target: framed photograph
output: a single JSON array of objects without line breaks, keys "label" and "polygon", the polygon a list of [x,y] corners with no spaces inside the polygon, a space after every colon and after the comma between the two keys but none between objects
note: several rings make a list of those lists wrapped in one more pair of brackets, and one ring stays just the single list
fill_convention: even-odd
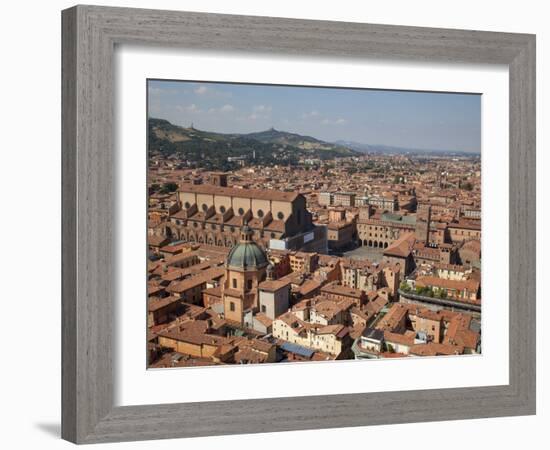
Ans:
[{"label": "framed photograph", "polygon": [[535,414],[535,39],[534,35],[87,6],[77,6],[63,11],[62,82],[63,207],[62,436],[75,444],[265,432]]}]

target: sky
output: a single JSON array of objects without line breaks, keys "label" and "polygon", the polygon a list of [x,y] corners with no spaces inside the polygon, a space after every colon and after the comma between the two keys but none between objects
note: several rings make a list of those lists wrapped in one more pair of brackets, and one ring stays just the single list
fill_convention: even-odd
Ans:
[{"label": "sky", "polygon": [[176,125],[188,127],[191,123],[198,129],[223,133],[245,133],[265,130],[271,128],[310,136],[330,142],[342,140],[374,145],[385,145],[414,149],[480,152],[481,142],[481,96],[476,94],[435,93],[403,91],[260,85],[154,80],[148,80],[148,116],[165,119]]}]

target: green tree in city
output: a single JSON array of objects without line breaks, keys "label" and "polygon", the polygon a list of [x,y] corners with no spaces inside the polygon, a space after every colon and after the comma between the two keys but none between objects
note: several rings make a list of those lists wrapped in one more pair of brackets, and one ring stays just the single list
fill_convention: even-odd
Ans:
[{"label": "green tree in city", "polygon": [[466,190],[467,191],[471,191],[473,190],[473,186],[471,182],[466,182],[462,184],[462,189]]},{"label": "green tree in city", "polygon": [[178,185],[176,183],[170,182],[168,183],[164,183],[161,189],[160,188],[160,193],[164,194],[168,194],[169,193],[174,192],[178,189]]}]

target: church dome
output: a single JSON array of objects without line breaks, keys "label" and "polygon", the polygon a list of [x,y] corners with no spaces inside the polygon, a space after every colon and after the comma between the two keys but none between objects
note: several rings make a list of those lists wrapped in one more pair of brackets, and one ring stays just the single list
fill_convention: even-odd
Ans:
[{"label": "church dome", "polygon": [[258,268],[266,266],[268,263],[267,257],[264,251],[254,242],[247,243],[240,243],[233,247],[229,254],[226,265],[237,268],[250,268],[254,267]]},{"label": "church dome", "polygon": [[252,231],[246,224],[241,231],[241,242],[232,248],[227,259],[227,266],[240,269],[255,268],[262,268],[268,265],[269,263],[266,253],[251,239]]}]

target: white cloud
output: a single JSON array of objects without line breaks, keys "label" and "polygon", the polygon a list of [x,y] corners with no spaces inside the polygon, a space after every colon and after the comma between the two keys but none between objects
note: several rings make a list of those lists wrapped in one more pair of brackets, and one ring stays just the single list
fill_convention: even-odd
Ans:
[{"label": "white cloud", "polygon": [[272,107],[269,105],[257,105],[253,107],[253,111],[255,112],[264,113],[268,113],[272,111]]},{"label": "white cloud", "polygon": [[212,114],[219,113],[228,113],[233,112],[237,109],[232,105],[230,104],[226,104],[218,108],[211,108],[207,111]]},{"label": "white cloud", "polygon": [[321,121],[321,124],[326,125],[342,125],[348,122],[345,119],[341,118],[340,118],[333,120],[326,118]]},{"label": "white cloud", "polygon": [[176,110],[180,112],[184,112],[201,113],[202,111],[195,103],[185,106],[178,105],[176,106]]},{"label": "white cloud", "polygon": [[155,100],[150,101],[148,105],[149,109],[149,115],[157,115],[161,113],[162,112],[161,103],[158,99],[153,99]]},{"label": "white cloud", "polygon": [[201,85],[196,87],[193,92],[197,95],[214,98],[231,98],[233,93],[219,90],[211,86]]},{"label": "white cloud", "polygon": [[252,120],[269,119],[272,110],[272,106],[268,105],[262,105],[264,104],[260,105],[256,105],[252,107],[252,111],[253,111],[247,118],[248,120]]},{"label": "white cloud", "polygon": [[233,112],[235,109],[232,105],[228,104],[224,104],[220,109],[220,112]]},{"label": "white cloud", "polygon": [[184,90],[170,89],[169,89],[165,87],[148,87],[148,92],[150,96],[165,96],[170,95],[185,94],[188,92]]},{"label": "white cloud", "polygon": [[319,112],[316,110],[311,110],[313,111],[303,113],[301,116],[302,119],[306,119],[315,117],[319,116]]}]

